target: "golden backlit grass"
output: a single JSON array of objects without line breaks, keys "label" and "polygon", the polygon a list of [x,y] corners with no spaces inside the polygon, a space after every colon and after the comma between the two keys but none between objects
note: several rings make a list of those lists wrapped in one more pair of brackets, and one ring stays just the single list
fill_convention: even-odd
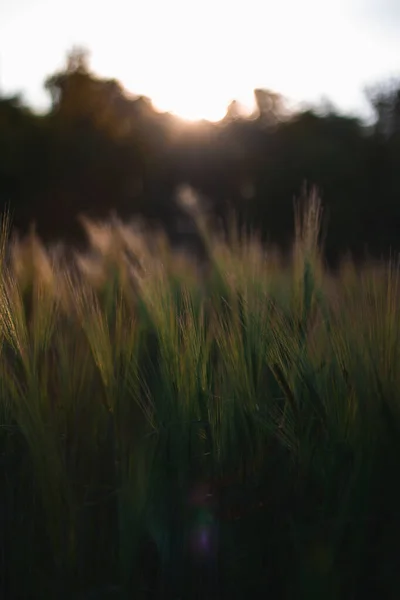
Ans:
[{"label": "golden backlit grass", "polygon": [[[11,589],[20,597],[52,597],[61,577],[65,590],[115,578],[122,589],[139,594],[143,584],[138,565],[141,534],[147,531],[155,538],[161,558],[163,589],[167,589],[170,576],[188,559],[182,541],[191,526],[188,498],[195,481],[210,481],[218,507],[222,569],[234,575],[244,568],[244,559],[232,554],[222,516],[231,502],[229,492],[221,483],[227,476],[236,478],[250,501],[263,497],[264,513],[257,531],[266,548],[281,536],[287,550],[295,556],[280,584],[296,591],[295,598],[350,597],[368,558],[367,519],[379,506],[375,487],[389,454],[395,453],[399,428],[400,355],[399,350],[399,270],[397,264],[367,264],[360,269],[347,260],[335,276],[325,272],[319,244],[321,208],[315,192],[297,211],[293,257],[290,265],[255,237],[225,239],[202,231],[210,257],[208,265],[196,265],[173,252],[161,235],[151,241],[115,220],[102,225],[84,221],[93,252],[68,263],[58,251],[47,251],[34,234],[23,242],[9,242],[7,214],[3,221],[1,241],[0,316],[0,437],[11,536],[3,542]],[[334,563],[343,551],[353,561],[351,572],[344,575]],[[190,585],[182,575],[183,594],[190,598]]]}]

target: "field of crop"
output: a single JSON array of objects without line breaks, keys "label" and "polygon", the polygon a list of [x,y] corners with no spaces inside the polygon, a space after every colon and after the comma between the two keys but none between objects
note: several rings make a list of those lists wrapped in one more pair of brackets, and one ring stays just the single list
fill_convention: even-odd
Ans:
[{"label": "field of crop", "polygon": [[0,271],[0,593],[3,598],[23,600],[121,599],[188,600],[260,598],[347,600],[367,597],[398,598],[400,593],[400,482],[400,368],[399,269],[396,261],[356,266],[348,259],[334,275],[325,270],[318,243],[321,215],[319,200],[314,193],[297,212],[292,260],[281,260],[276,252],[263,249],[255,237],[225,240],[203,231],[211,261],[200,267],[171,251],[160,236],[149,247],[145,238],[117,224],[106,226],[86,224],[94,255],[66,262],[58,252],[46,252],[35,235],[23,244],[8,240],[8,218],[3,218]]}]

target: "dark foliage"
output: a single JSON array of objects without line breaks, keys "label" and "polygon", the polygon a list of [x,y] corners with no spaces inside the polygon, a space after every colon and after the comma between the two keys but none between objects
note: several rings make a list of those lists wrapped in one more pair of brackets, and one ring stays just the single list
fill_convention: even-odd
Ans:
[{"label": "dark foliage", "polygon": [[355,119],[330,112],[321,116],[310,110],[290,115],[284,114],[282,97],[265,90],[254,90],[259,113],[257,118],[240,118],[233,103],[222,123],[183,124],[170,115],[157,113],[146,98],[128,97],[117,81],[99,79],[90,71],[85,51],[75,50],[70,53],[65,70],[48,78],[45,85],[51,96],[53,108],[45,115],[36,115],[16,97],[0,98],[0,208],[11,207],[14,226],[24,233],[35,220],[38,233],[47,241],[61,238],[79,243],[85,239],[76,217],[81,213],[100,218],[107,217],[112,209],[124,218],[140,215],[152,223],[162,224],[174,238],[178,236],[174,227],[177,217],[186,217],[176,201],[175,190],[180,183],[188,183],[208,197],[210,212],[224,222],[235,212],[241,224],[259,228],[267,239],[283,247],[288,243],[292,229],[292,203],[305,181],[321,189],[327,222],[326,254],[331,265],[343,252],[350,251],[357,257],[386,255],[399,249],[400,197],[400,134],[398,112],[399,89],[394,85],[367,92],[377,115],[376,127],[369,128]]}]

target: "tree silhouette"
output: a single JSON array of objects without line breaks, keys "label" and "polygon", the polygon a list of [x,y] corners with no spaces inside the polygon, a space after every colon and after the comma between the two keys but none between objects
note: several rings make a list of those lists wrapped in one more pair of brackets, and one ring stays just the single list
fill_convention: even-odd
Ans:
[{"label": "tree silhouette", "polygon": [[366,95],[374,110],[376,117],[376,132],[386,138],[396,134],[400,133],[400,81],[391,79],[389,82],[367,87],[366,91]]},{"label": "tree silhouette", "polygon": [[286,112],[284,105],[284,101],[282,96],[270,90],[262,89],[253,90],[259,115],[259,120],[263,125],[270,126],[275,126],[282,120]]},{"label": "tree silhouette", "polygon": [[48,77],[45,86],[51,98],[51,109],[44,115],[34,114],[23,102],[20,96],[0,97],[0,207],[10,204],[16,228],[26,231],[31,221],[36,221],[38,233],[48,240],[62,237],[76,241],[81,230],[76,217],[81,213],[106,218],[112,210],[126,218],[138,214],[169,229],[172,235],[178,235],[174,222],[185,217],[175,198],[175,189],[182,183],[193,185],[206,198],[209,212],[226,225],[233,209],[240,225],[257,228],[265,238],[284,247],[293,239],[293,198],[301,192],[304,182],[317,185],[322,190],[325,213],[329,218],[326,248],[331,261],[350,248],[355,255],[362,256],[366,245],[375,256],[400,247],[400,84],[393,81],[366,91],[378,117],[373,131],[355,119],[338,115],[332,107],[323,113],[310,110],[287,113],[283,96],[269,90],[254,90],[258,113],[249,118],[240,115],[237,102],[232,102],[221,123],[184,123],[171,115],[156,112],[148,98],[129,96],[118,81],[98,77],[90,68],[89,51],[75,46],[68,54],[64,68]]}]

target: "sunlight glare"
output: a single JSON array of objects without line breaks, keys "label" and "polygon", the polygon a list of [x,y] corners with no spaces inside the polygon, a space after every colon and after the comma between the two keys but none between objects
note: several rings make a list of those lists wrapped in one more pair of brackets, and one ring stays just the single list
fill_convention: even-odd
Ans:
[{"label": "sunlight glare", "polygon": [[106,61],[110,65],[119,63],[118,77],[129,92],[146,95],[150,98],[155,109],[161,112],[169,112],[187,121],[207,120],[213,122],[223,119],[230,103],[234,100],[239,102],[245,114],[252,114],[255,104],[253,93],[254,85],[251,64],[253,60],[250,40],[243,30],[243,36],[238,36],[238,25],[245,15],[245,11],[231,14],[233,6],[228,0],[222,0],[220,4],[208,0],[188,5],[181,0],[172,0],[166,5],[155,1],[150,13],[142,13],[142,28],[135,33],[135,44],[143,49],[138,60],[132,65],[132,56],[136,56],[131,47],[131,36],[121,34],[120,42],[103,48],[98,44],[98,51],[93,53],[93,59],[103,71]]},{"label": "sunlight glare", "polygon": [[232,86],[213,80],[207,82],[200,78],[196,79],[196,73],[194,73],[190,80],[176,81],[171,77],[171,85],[153,87],[150,95],[153,107],[159,112],[169,112],[183,120],[191,122],[206,120],[212,122],[218,122],[225,117],[230,104],[234,99],[238,103],[237,108],[240,115],[249,116],[254,113],[256,106],[253,89],[249,86],[242,91],[239,87],[236,93],[232,90]]},{"label": "sunlight glare", "polygon": [[176,89],[174,96],[169,102],[166,98],[163,102],[161,94],[160,101],[153,101],[152,103],[155,109],[160,112],[168,112],[181,119],[187,121],[192,121],[207,120],[211,122],[216,122],[221,120],[225,115],[227,106],[215,102],[215,98],[210,99],[204,96],[187,94],[183,92],[179,93],[179,89]]}]

